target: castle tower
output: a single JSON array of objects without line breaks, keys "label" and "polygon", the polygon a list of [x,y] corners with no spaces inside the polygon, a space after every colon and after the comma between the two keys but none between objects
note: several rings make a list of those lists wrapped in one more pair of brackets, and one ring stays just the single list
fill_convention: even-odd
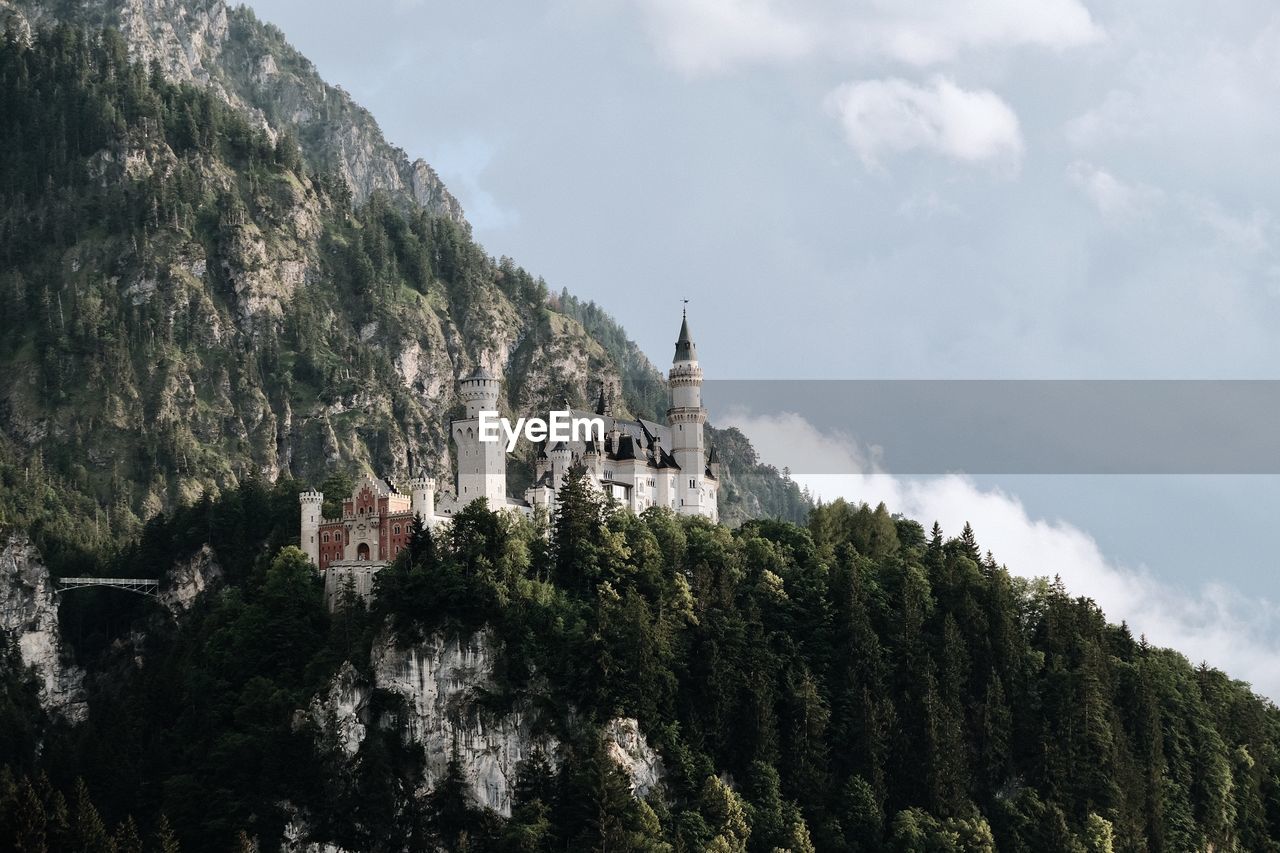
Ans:
[{"label": "castle tower", "polygon": [[454,440],[457,447],[457,499],[459,508],[481,497],[487,498],[492,510],[506,505],[506,453],[503,441],[480,441],[479,436],[479,419],[481,411],[497,413],[501,382],[480,366],[472,375],[461,382],[460,395],[466,406],[466,418],[452,422]]},{"label": "castle tower", "polygon": [[323,493],[316,491],[304,491],[299,494],[300,508],[300,547],[315,566],[319,567],[319,527],[322,517]]},{"label": "castle tower", "polygon": [[410,479],[409,483],[411,494],[411,510],[413,514],[421,519],[424,525],[430,526],[435,516],[435,478],[423,475],[419,475]]},{"label": "castle tower", "polygon": [[572,453],[568,445],[563,442],[556,442],[548,451],[552,474],[552,488],[558,492],[572,463]]},{"label": "castle tower", "polygon": [[671,454],[680,468],[675,489],[675,510],[681,514],[715,517],[715,506],[708,501],[705,475],[706,465],[703,428],[708,414],[701,404],[702,371],[698,363],[696,349],[689,331],[686,313],[682,318],[682,323],[669,376],[671,404],[667,412],[667,422],[672,434]]}]

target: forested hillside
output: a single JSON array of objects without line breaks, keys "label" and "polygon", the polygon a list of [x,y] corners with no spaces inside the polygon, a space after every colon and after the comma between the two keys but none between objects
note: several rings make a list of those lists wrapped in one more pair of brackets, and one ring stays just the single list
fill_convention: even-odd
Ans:
[{"label": "forested hillside", "polygon": [[[174,838],[185,851],[327,842],[347,850],[1012,851],[1265,851],[1280,848],[1280,715],[1241,683],[1141,641],[1056,583],[1020,581],[981,552],[972,530],[952,539],[879,509],[837,503],[816,509],[808,526],[752,521],[735,530],[661,512],[615,513],[578,479],[571,479],[551,534],[475,503],[439,538],[417,531],[411,549],[378,577],[378,599],[328,615],[312,570],[287,541],[294,528],[291,487],[253,485],[150,524],[137,549],[158,562],[190,555],[210,530],[228,584],[176,623],[140,601],[90,662],[90,718],[75,729],[43,720],[11,668],[0,711],[6,723],[0,793],[3,838],[43,832],[52,849],[107,850],[104,836]],[[418,649],[479,636],[494,660],[484,690],[458,692],[447,705],[460,728],[445,772],[430,785],[418,695],[374,686],[387,648]],[[517,763],[508,818],[477,806],[469,774],[478,736],[519,712],[524,741],[549,745]],[[638,797],[608,730],[618,718],[632,718],[660,759],[660,782]],[[346,726],[330,727],[353,684],[365,698]],[[104,598],[90,611],[89,626],[116,606]]]},{"label": "forested hillside", "polygon": [[[72,25],[27,32],[10,18],[0,58],[0,201],[0,365],[1,521],[32,529],[38,537],[80,526],[90,547],[110,547],[154,514],[235,484],[249,474],[296,477],[317,484],[333,473],[368,469],[397,477],[422,467],[450,481],[447,424],[456,404],[456,379],[480,363],[505,379],[503,407],[518,412],[594,400],[602,381],[625,391],[620,406],[648,412],[660,405],[661,377],[602,310],[564,296],[552,302],[542,281],[508,260],[489,258],[455,217],[406,206],[377,191],[357,205],[347,178],[312,166],[288,130],[270,134],[206,87],[169,81],[157,61],[148,69],[131,60],[130,47],[113,29],[94,33]],[[744,462],[741,476],[767,486],[760,497],[725,508],[727,521],[762,514],[801,519],[808,501],[770,469]]]}]

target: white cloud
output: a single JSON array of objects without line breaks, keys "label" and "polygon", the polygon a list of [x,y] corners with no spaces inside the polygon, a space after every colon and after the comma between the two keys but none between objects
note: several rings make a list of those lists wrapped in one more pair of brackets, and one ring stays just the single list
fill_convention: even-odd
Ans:
[{"label": "white cloud", "polygon": [[1098,41],[1103,33],[1080,0],[871,0],[857,3],[837,0],[636,0],[663,57],[673,66],[688,73],[721,72],[740,65],[789,62],[814,57],[861,61],[886,59],[922,67],[950,61],[964,51],[1027,45],[1055,49],[1074,47]]},{"label": "white cloud", "polygon": [[991,163],[1017,169],[1024,149],[1018,119],[1011,107],[990,90],[964,90],[946,77],[936,77],[930,84],[921,86],[899,79],[867,80],[847,83],[833,90],[826,98],[827,109],[839,119],[847,141],[868,168],[881,168],[884,155],[922,150],[967,163]]},{"label": "white cloud", "polygon": [[877,471],[851,436],[824,433],[797,414],[761,415],[732,413],[724,420],[747,433],[763,459],[792,468],[794,478],[824,499],[842,498],[874,504],[883,500],[890,509],[930,525],[935,519],[953,536],[970,521],[981,543],[1015,574],[1026,577],[1061,577],[1072,594],[1088,596],[1102,607],[1110,622],[1126,621],[1135,635],[1145,634],[1152,643],[1178,649],[1194,663],[1204,661],[1250,683],[1262,694],[1280,699],[1280,608],[1268,600],[1252,599],[1221,583],[1207,582],[1192,594],[1162,582],[1145,569],[1118,565],[1104,555],[1095,540],[1084,531],[1065,522],[1031,517],[1016,496],[999,490],[984,490],[962,475],[906,479]]},{"label": "white cloud", "polygon": [[691,73],[722,71],[731,66],[744,63],[790,61],[809,55],[814,47],[814,35],[807,22],[793,17],[769,0],[645,0],[640,4],[649,17],[650,28],[665,59],[676,68]]},{"label": "white cloud", "polygon": [[1147,217],[1161,200],[1162,194],[1157,190],[1143,186],[1131,185],[1120,180],[1106,170],[1086,162],[1078,161],[1069,166],[1068,176],[1072,184],[1088,198],[1105,220],[1114,224],[1128,224]]}]

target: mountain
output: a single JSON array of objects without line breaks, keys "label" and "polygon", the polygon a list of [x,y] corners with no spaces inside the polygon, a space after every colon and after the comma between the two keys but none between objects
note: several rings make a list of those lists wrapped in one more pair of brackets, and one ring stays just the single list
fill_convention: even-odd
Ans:
[{"label": "mountain", "polygon": [[387,143],[373,117],[340,88],[323,82],[311,62],[291,47],[277,28],[259,21],[248,7],[230,7],[219,0],[93,0],[83,3],[2,0],[0,16],[8,9],[24,29],[63,21],[92,30],[116,29],[127,44],[131,56],[149,69],[154,61],[169,82],[193,84],[209,90],[215,97],[241,112],[273,142],[282,131],[294,134],[311,169],[341,175],[350,186],[358,204],[380,190],[406,209],[419,208],[464,224],[462,209],[427,163],[420,159],[411,162],[403,151]]},{"label": "mountain", "polygon": [[[0,168],[0,299],[4,306],[0,352],[0,520],[29,529],[48,551],[51,537],[75,530],[78,545],[112,547],[150,517],[252,477],[292,477],[318,486],[328,475],[364,469],[395,477],[423,467],[449,481],[448,419],[457,410],[457,380],[480,364],[505,380],[502,406],[511,413],[593,401],[602,382],[623,392],[621,408],[653,416],[664,405],[662,376],[603,311],[559,294],[508,259],[495,260],[473,241],[457,204],[428,169],[387,144],[372,119],[249,11],[214,2],[5,3],[7,43],[3,69],[4,163]],[[721,517],[733,523],[755,514],[801,519],[809,504],[799,490],[748,453],[724,460],[742,487],[728,495]],[[527,446],[513,465],[516,494],[530,471]]]}]

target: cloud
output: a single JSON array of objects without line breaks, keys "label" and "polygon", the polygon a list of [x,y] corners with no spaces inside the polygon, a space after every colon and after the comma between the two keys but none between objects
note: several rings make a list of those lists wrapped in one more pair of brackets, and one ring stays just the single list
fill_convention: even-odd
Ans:
[{"label": "cloud", "polygon": [[1068,168],[1068,176],[1071,183],[1085,195],[1106,221],[1115,224],[1127,224],[1146,218],[1162,198],[1162,194],[1156,189],[1124,183],[1106,170],[1083,161],[1077,161]]},{"label": "cloud", "polygon": [[648,17],[651,31],[663,56],[672,66],[689,73],[718,72],[735,65],[761,62],[781,62],[799,59],[811,54],[814,48],[813,33],[806,21],[794,17],[768,0],[645,0],[640,5]]},{"label": "cloud", "polygon": [[847,142],[870,170],[881,168],[883,156],[919,150],[939,154],[960,162],[999,164],[1017,170],[1024,147],[1018,119],[1012,108],[991,90],[963,90],[948,78],[939,76],[923,87],[900,79],[869,80],[846,83],[829,93],[825,101],[827,109],[840,120]]},{"label": "cloud", "polygon": [[519,224],[521,217],[518,209],[503,202],[487,188],[486,174],[498,152],[498,147],[486,139],[470,136],[462,139],[442,141],[433,148],[432,161],[443,180],[460,201],[472,226],[480,232],[489,232],[510,228]]},{"label": "cloud", "polygon": [[1084,161],[1076,161],[1067,169],[1068,180],[1087,197],[1103,218],[1111,225],[1126,226],[1141,222],[1164,234],[1170,242],[1185,239],[1181,235],[1193,235],[1197,245],[1216,246],[1238,258],[1270,255],[1276,223],[1269,211],[1256,207],[1247,212],[1233,212],[1213,199],[1191,193],[1169,193],[1150,186],[1123,181],[1105,169]]},{"label": "cloud", "polygon": [[840,0],[635,0],[665,61],[685,73],[715,73],[750,64],[779,64],[812,58],[863,61],[887,59],[919,67],[933,66],[954,59],[964,51],[1023,46],[1062,49],[1098,42],[1103,33],[1080,0],[874,0],[854,3]]},{"label": "cloud", "polygon": [[[1194,662],[1205,661],[1251,683],[1258,692],[1274,699],[1280,697],[1280,608],[1270,601],[1250,598],[1223,584],[1208,581],[1192,593],[1161,582],[1145,568],[1121,566],[1105,557],[1094,538],[1065,521],[1032,518],[1015,495],[996,489],[981,489],[961,474],[929,478],[898,478],[879,470],[851,436],[821,431],[798,414],[758,415],[736,411],[723,420],[749,434],[761,458],[792,468],[794,478],[824,499],[843,498],[875,504],[883,500],[890,509],[930,525],[935,519],[954,536],[968,520],[974,527],[980,542],[1016,575],[1027,577],[1061,577],[1072,594],[1090,597],[1100,605],[1111,622],[1126,621],[1135,635],[1145,634],[1152,643],[1177,649]],[[797,472],[830,471],[822,475]]]}]

